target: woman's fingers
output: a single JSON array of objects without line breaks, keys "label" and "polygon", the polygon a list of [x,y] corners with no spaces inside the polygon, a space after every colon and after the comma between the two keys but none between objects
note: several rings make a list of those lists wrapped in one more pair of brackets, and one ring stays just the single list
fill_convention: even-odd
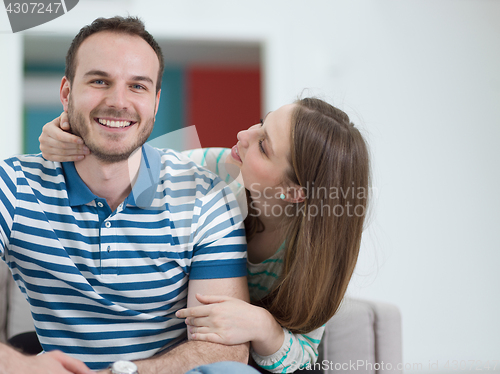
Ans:
[{"label": "woman's fingers", "polygon": [[[66,138],[66,141],[62,141],[58,139],[42,134],[39,139],[40,143],[40,148],[43,148],[47,150],[53,149],[58,151],[57,152],[69,150],[74,151],[80,152],[84,153],[89,151],[87,147],[83,144],[78,144],[71,138]],[[71,134],[65,133],[62,134],[69,135],[77,139],[81,139]]]},{"label": "woman's fingers", "polygon": [[197,292],[196,297],[201,303],[205,304],[218,303],[232,299],[231,297],[218,295],[202,295],[198,293]]},{"label": "woman's fingers", "polygon": [[83,144],[83,140],[79,137],[69,132],[70,126],[68,121],[68,117],[66,112],[62,112],[60,116],[51,121],[44,125],[40,138],[43,139],[51,138],[61,142],[73,143],[78,144]]},{"label": "woman's fingers", "polygon": [[62,112],[59,118],[60,118],[60,127],[65,131],[69,131],[70,129],[69,118],[67,112]]},{"label": "woman's fingers", "polygon": [[194,327],[207,327],[212,325],[210,321],[210,317],[187,317],[185,321],[186,325]]},{"label": "woman's fingers", "polygon": [[176,317],[180,318],[195,317],[204,317],[209,315],[210,311],[210,310],[209,306],[201,305],[203,306],[197,306],[189,308],[182,309],[177,311],[176,313]]},{"label": "woman's fingers", "polygon": [[89,154],[89,150],[85,146],[81,145],[77,146],[73,144],[73,148],[69,148],[65,147],[58,148],[57,146],[51,146],[49,142],[39,144],[42,152],[43,157],[49,160],[61,162],[68,161],[74,161],[84,159],[85,155]]},{"label": "woman's fingers", "polygon": [[206,341],[214,343],[222,344],[226,344],[227,346],[227,342],[219,335],[215,333],[195,333],[190,335],[192,340],[202,341]]},{"label": "woman's fingers", "polygon": [[43,128],[42,133],[39,138],[40,147],[44,158],[54,161],[75,161],[80,160],[90,153],[89,149],[84,144],[81,138],[69,132],[70,128],[67,113],[63,112],[59,117],[48,123]]}]

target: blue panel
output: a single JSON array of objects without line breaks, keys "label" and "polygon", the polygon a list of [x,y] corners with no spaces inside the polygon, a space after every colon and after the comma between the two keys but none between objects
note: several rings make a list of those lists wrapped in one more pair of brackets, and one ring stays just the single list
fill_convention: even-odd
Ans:
[{"label": "blue panel", "polygon": [[42,131],[42,128],[45,123],[49,122],[60,115],[62,111],[62,106],[58,106],[54,107],[27,107],[25,110],[25,123],[24,146],[24,153],[40,153],[39,144],[38,139]]}]

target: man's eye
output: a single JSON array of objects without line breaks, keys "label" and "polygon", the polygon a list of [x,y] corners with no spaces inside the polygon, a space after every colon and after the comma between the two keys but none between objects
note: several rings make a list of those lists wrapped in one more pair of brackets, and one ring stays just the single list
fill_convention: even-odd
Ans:
[{"label": "man's eye", "polygon": [[105,84],[105,83],[104,81],[99,79],[100,80],[94,80],[93,83],[100,85]]},{"label": "man's eye", "polygon": [[136,85],[132,85],[133,89],[141,90],[145,89],[145,87],[139,84],[134,84]]}]

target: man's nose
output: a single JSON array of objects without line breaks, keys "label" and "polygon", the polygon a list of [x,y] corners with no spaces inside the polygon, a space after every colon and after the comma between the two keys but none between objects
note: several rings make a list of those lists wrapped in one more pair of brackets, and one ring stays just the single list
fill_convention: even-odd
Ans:
[{"label": "man's nose", "polygon": [[106,106],[114,108],[118,110],[127,109],[128,107],[127,89],[123,87],[115,86],[108,89],[108,94],[106,98]]}]

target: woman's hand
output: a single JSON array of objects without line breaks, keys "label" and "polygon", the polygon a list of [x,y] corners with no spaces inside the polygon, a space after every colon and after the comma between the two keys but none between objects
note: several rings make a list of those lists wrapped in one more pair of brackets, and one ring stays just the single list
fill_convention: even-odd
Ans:
[{"label": "woman's hand", "polygon": [[44,125],[42,133],[39,139],[40,145],[40,149],[44,158],[51,161],[57,161],[61,162],[72,161],[77,161],[81,160],[91,152],[89,150],[84,144],[83,140],[79,137],[70,133],[70,125],[69,125],[67,113],[63,112],[59,117]]},{"label": "woman's hand", "polygon": [[259,332],[263,309],[252,305],[239,299],[226,296],[204,296],[196,293],[196,298],[204,305],[185,309],[177,311],[176,316],[180,318],[186,318],[185,322],[188,327],[189,338],[193,340],[208,341],[228,345],[234,345],[244,343],[255,340]]},{"label": "woman's hand", "polygon": [[180,310],[175,313],[178,318],[186,318],[189,338],[193,340],[206,341],[228,345],[233,345],[251,342],[254,350],[261,355],[270,355],[279,350],[284,340],[284,333],[281,327],[267,310],[250,304],[239,299],[226,296],[217,296],[213,295],[207,296],[196,294],[196,298],[204,305]]}]

